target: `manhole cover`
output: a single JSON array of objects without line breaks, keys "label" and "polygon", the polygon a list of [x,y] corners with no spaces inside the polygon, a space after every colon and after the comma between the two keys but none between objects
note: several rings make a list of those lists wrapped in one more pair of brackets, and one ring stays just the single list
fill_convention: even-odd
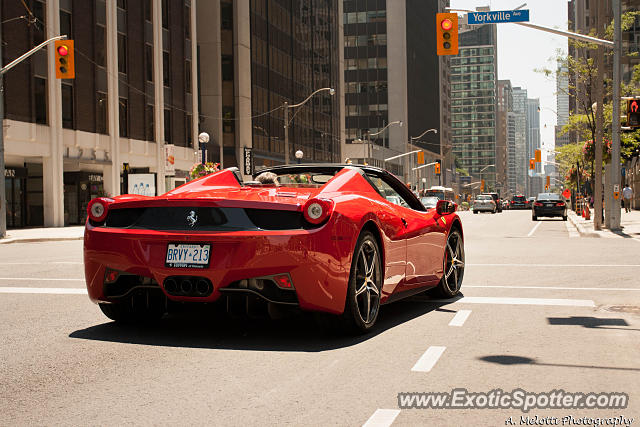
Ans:
[{"label": "manhole cover", "polygon": [[615,305],[613,306],[605,306],[601,307],[603,310],[611,312],[617,312],[630,313],[640,315],[640,306],[631,306],[619,305]]}]

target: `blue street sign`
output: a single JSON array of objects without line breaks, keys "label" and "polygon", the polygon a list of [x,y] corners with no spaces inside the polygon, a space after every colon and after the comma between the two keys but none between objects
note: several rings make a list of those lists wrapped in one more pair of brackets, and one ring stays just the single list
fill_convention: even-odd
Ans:
[{"label": "blue street sign", "polygon": [[511,10],[509,11],[500,11],[478,12],[471,12],[467,14],[467,23],[470,25],[493,24],[500,23],[529,22],[529,10]]},{"label": "blue street sign", "polygon": [[460,176],[460,182],[463,184],[470,184],[471,182],[471,176]]}]

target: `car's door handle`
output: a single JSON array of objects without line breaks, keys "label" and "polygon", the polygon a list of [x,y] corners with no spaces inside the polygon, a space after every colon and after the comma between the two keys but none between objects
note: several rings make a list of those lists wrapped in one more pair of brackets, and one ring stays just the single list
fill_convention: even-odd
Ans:
[{"label": "car's door handle", "polygon": [[401,220],[405,228],[407,228],[407,221],[403,218],[401,218]]}]

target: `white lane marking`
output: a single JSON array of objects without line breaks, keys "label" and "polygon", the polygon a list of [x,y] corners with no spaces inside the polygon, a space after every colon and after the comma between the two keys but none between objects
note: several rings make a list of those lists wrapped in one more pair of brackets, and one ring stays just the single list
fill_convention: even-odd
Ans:
[{"label": "white lane marking", "polygon": [[573,225],[571,225],[569,221],[563,221],[568,232],[570,238],[575,238],[580,236],[579,233]]},{"label": "white lane marking", "polygon": [[543,222],[538,222],[529,233],[527,236],[527,237],[531,237],[535,232],[537,229],[542,223]]},{"label": "white lane marking", "polygon": [[451,326],[455,326],[462,327],[465,322],[471,313],[471,310],[459,310],[453,318],[448,325]]},{"label": "white lane marking", "polygon": [[538,289],[561,290],[583,290],[606,291],[640,291],[640,288],[622,288],[600,287],[602,288],[594,287],[563,287],[541,286],[513,286],[491,285],[465,285],[465,288],[497,288],[520,289]]},{"label": "white lane marking", "polygon": [[0,293],[23,294],[71,294],[86,295],[88,290],[81,288],[41,288],[19,287],[0,287]]},{"label": "white lane marking", "polygon": [[465,263],[465,267],[473,266],[474,267],[543,267],[576,267],[580,268],[585,267],[590,267],[603,268],[610,267],[614,268],[623,267],[632,267],[636,268],[640,267],[640,264],[538,264],[526,263],[528,264],[520,263],[480,263],[476,264],[472,263]]},{"label": "white lane marking", "polygon": [[377,409],[374,413],[363,425],[363,427],[387,427],[391,425],[399,414],[401,410],[395,409]]},{"label": "white lane marking", "polygon": [[430,346],[426,351],[420,358],[413,367],[410,371],[417,372],[429,372],[435,365],[438,360],[445,351],[446,347],[442,346]]},{"label": "white lane marking", "polygon": [[445,299],[429,300],[429,302],[469,303],[474,304],[492,304],[515,305],[535,305],[558,306],[592,307],[595,307],[593,300],[567,299],[553,299],[531,298],[492,297],[462,297],[458,299]]},{"label": "white lane marking", "polygon": [[45,261],[41,262],[0,262],[0,265],[32,265],[53,264],[57,264],[80,265],[84,263],[82,262],[68,261]]},{"label": "white lane marking", "polygon": [[85,279],[71,278],[24,278],[26,277],[18,278],[14,278],[0,277],[0,280],[19,281],[73,281],[80,281],[84,283]]}]

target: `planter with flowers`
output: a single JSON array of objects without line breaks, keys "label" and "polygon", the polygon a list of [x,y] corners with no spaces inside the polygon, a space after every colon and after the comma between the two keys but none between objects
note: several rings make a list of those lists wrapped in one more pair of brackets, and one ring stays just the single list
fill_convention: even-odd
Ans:
[{"label": "planter with flowers", "polygon": [[220,170],[219,163],[208,162],[204,164],[200,163],[194,164],[189,171],[189,175],[190,179],[197,179]]}]

